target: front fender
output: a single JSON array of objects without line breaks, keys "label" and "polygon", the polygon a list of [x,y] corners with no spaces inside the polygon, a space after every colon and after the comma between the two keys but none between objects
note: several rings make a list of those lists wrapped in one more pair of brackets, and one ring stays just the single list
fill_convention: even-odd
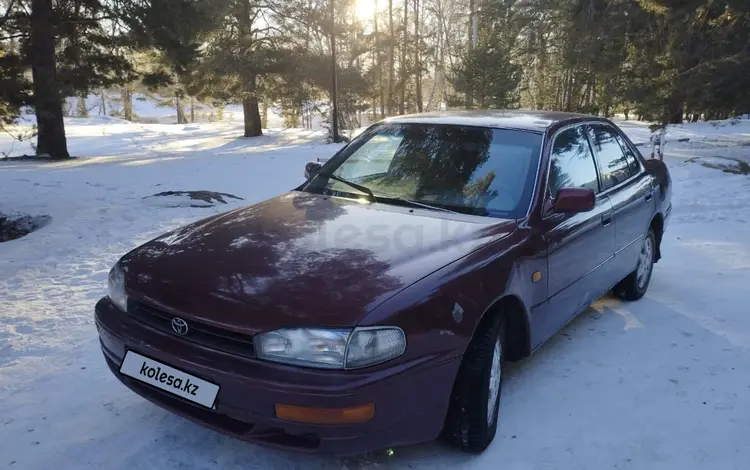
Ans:
[{"label": "front fender", "polygon": [[546,261],[543,248],[539,251],[530,241],[528,231],[516,230],[511,234],[443,267],[400,292],[377,307],[360,322],[361,326],[384,325],[395,325],[401,327],[407,335],[407,350],[403,357],[404,361],[426,356],[451,358],[463,354],[482,320],[501,299],[512,296],[522,304],[526,324],[531,324],[528,316],[535,298],[544,296],[542,284],[532,285],[533,272],[546,272]]}]

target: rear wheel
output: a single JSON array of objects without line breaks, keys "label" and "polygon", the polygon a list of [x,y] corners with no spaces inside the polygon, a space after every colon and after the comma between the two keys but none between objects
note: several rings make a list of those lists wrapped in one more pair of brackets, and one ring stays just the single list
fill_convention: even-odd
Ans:
[{"label": "rear wheel", "polygon": [[634,301],[643,297],[647,290],[651,279],[656,253],[656,238],[653,228],[650,228],[643,242],[636,270],[631,273],[615,287],[614,292],[617,296],[624,300]]},{"label": "rear wheel", "polygon": [[499,406],[503,375],[505,334],[505,323],[503,317],[498,315],[489,320],[482,330],[477,332],[464,356],[454,387],[442,437],[447,443],[464,451],[477,453],[485,450],[495,437],[498,422]]}]

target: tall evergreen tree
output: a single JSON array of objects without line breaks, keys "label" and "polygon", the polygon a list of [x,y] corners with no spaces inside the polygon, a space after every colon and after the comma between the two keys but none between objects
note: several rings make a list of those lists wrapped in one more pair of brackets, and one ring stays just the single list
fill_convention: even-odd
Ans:
[{"label": "tall evergreen tree", "polygon": [[[65,158],[69,156],[64,128],[62,102],[65,96],[83,96],[93,89],[118,83],[130,78],[132,71],[119,46],[122,38],[115,27],[116,15],[111,5],[97,0],[14,0],[9,2],[0,20],[0,48],[10,49],[8,40],[18,45],[1,60],[15,73],[21,70],[29,71],[32,78],[31,94],[19,94],[25,83],[24,75],[15,75],[16,86],[10,83],[1,90],[0,102],[7,102],[6,109],[17,109],[18,105],[30,105],[34,107],[37,119],[37,153],[55,158]],[[105,20],[112,27],[109,31],[104,28]]]},{"label": "tall evergreen tree", "polygon": [[[508,42],[507,32],[509,13],[507,0],[487,0],[477,15],[477,42],[476,47],[471,46],[461,62],[454,66],[452,84],[456,92],[466,97],[466,103],[471,106],[475,105],[481,108],[501,108],[512,107],[517,101],[516,91],[521,79],[521,68],[511,60],[511,46]],[[456,97],[452,100],[455,105],[460,104],[460,97]]]}]

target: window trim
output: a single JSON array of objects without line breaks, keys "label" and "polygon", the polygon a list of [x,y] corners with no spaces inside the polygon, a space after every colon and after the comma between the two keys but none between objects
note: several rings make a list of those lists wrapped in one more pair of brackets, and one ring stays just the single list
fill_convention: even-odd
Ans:
[{"label": "window trim", "polygon": [[[597,194],[607,195],[611,194],[635,181],[636,178],[642,176],[644,169],[639,161],[639,171],[635,174],[614,186],[606,189]],[[585,124],[587,126],[594,124],[601,125],[610,129],[616,134],[620,136],[623,140],[627,142],[615,126],[605,121],[592,121]],[[591,143],[591,147],[598,165],[599,165],[599,154]],[[637,154],[633,153],[637,160]],[[621,146],[618,141],[618,146]],[[624,156],[624,149],[622,149]],[[589,135],[587,130],[587,136]],[[601,179],[601,173],[599,178]],[[601,181],[600,182],[600,188],[601,186]]]},{"label": "window trim", "polygon": [[[531,216],[535,201],[539,195],[538,191],[540,178],[543,165],[543,161],[545,154],[545,149],[548,139],[548,132],[541,132],[540,152],[538,158],[536,173],[533,180],[533,186],[531,196],[529,200],[528,207],[525,215],[523,218],[528,218]],[[520,218],[515,220],[521,220]]]}]

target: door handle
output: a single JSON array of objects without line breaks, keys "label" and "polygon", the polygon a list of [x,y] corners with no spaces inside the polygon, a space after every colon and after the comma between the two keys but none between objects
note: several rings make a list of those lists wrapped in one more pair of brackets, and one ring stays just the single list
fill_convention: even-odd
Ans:
[{"label": "door handle", "polygon": [[653,191],[649,191],[645,196],[645,199],[647,202],[652,200],[653,198]]},{"label": "door handle", "polygon": [[602,215],[601,220],[602,226],[607,226],[611,223],[612,219],[612,215],[608,214],[609,215]]}]

